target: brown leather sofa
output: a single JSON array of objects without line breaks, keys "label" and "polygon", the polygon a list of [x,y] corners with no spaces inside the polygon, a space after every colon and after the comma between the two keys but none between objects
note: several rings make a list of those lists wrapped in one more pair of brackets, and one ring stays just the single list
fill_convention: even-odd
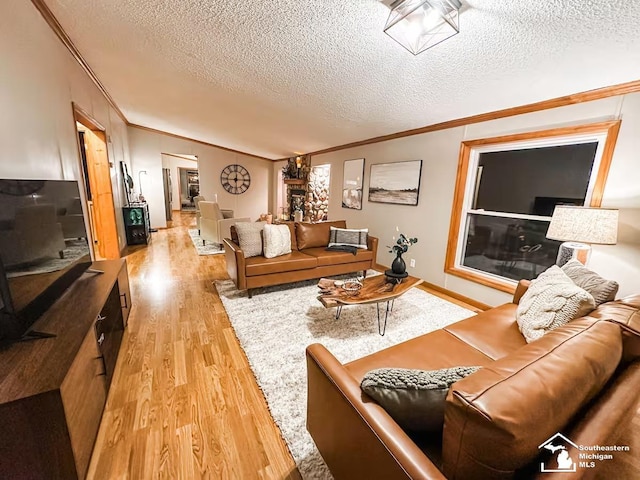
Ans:
[{"label": "brown leather sofa", "polygon": [[[614,445],[618,435],[636,412],[640,388],[640,295],[602,304],[588,316],[572,321],[527,345],[515,321],[516,305],[529,284],[521,281],[512,301],[454,324],[343,365],[319,343],[307,348],[308,380],[307,427],[335,479],[491,479],[524,478],[565,479],[590,478],[608,465],[606,461],[595,462],[597,469],[580,466],[579,452],[571,448],[570,455],[578,468],[574,473],[540,473],[542,461],[553,461],[554,456],[540,445],[559,431],[577,445]],[[360,390],[360,382],[366,372],[376,368],[393,367],[431,370],[464,365],[485,367],[452,385],[447,397],[443,434],[409,433],[401,429],[385,410]]]},{"label": "brown leather sofa", "polygon": [[281,284],[361,271],[365,272],[376,265],[376,258],[378,241],[376,237],[368,236],[368,249],[358,249],[356,256],[349,252],[326,251],[329,240],[330,227],[346,228],[346,222],[342,220],[320,223],[290,222],[285,223],[290,228],[292,253],[272,258],[261,256],[245,258],[244,254],[240,247],[233,226],[231,230],[232,239],[224,238],[225,254],[228,274],[240,290],[247,289],[250,297],[254,288]]}]

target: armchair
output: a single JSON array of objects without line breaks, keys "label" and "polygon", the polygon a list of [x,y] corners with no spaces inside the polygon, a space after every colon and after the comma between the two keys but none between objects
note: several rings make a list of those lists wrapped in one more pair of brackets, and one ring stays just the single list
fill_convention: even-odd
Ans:
[{"label": "armchair", "polygon": [[[237,222],[249,222],[250,218],[233,218],[233,210],[225,210],[226,215],[223,215],[223,211],[219,207],[218,203],[206,201],[199,201],[200,211],[200,235],[204,243],[208,241],[218,244],[222,244],[224,238],[230,238],[230,227]],[[232,218],[224,218],[228,215]]]},{"label": "armchair", "polygon": [[205,200],[204,196],[199,195],[192,198],[195,205],[196,213],[196,222],[199,234],[200,234],[200,219],[201,215],[200,208],[199,206],[200,202]]}]

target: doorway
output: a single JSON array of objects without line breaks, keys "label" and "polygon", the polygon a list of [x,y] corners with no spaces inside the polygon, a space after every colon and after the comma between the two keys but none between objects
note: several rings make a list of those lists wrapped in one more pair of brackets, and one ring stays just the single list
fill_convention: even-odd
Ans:
[{"label": "doorway", "polygon": [[199,176],[197,168],[192,168],[178,167],[179,175],[179,187],[180,209],[186,211],[195,211],[196,209],[193,198],[200,195]]},{"label": "doorway", "polygon": [[80,157],[87,203],[87,209],[93,244],[94,259],[99,260],[120,258],[120,254],[112,189],[110,165],[108,157],[105,129],[94,119],[76,105],[73,106],[79,145]]}]

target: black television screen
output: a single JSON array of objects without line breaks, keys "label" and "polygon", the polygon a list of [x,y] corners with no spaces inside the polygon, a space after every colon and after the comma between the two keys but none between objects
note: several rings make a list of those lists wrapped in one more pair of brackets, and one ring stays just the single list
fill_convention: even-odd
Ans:
[{"label": "black television screen", "polygon": [[90,252],[79,190],[78,182],[65,180],[26,180],[0,179],[0,341],[20,339],[37,319],[91,263]]}]

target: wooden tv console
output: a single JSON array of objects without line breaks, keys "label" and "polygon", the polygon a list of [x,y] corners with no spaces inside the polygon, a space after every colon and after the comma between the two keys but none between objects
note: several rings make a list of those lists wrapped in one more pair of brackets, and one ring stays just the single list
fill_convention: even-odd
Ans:
[{"label": "wooden tv console", "polygon": [[33,330],[55,334],[55,337],[15,343],[0,351],[0,478],[59,479],[85,478],[101,419],[131,303],[128,274],[125,259],[94,262],[91,268],[105,273],[84,273],[32,327]]}]

